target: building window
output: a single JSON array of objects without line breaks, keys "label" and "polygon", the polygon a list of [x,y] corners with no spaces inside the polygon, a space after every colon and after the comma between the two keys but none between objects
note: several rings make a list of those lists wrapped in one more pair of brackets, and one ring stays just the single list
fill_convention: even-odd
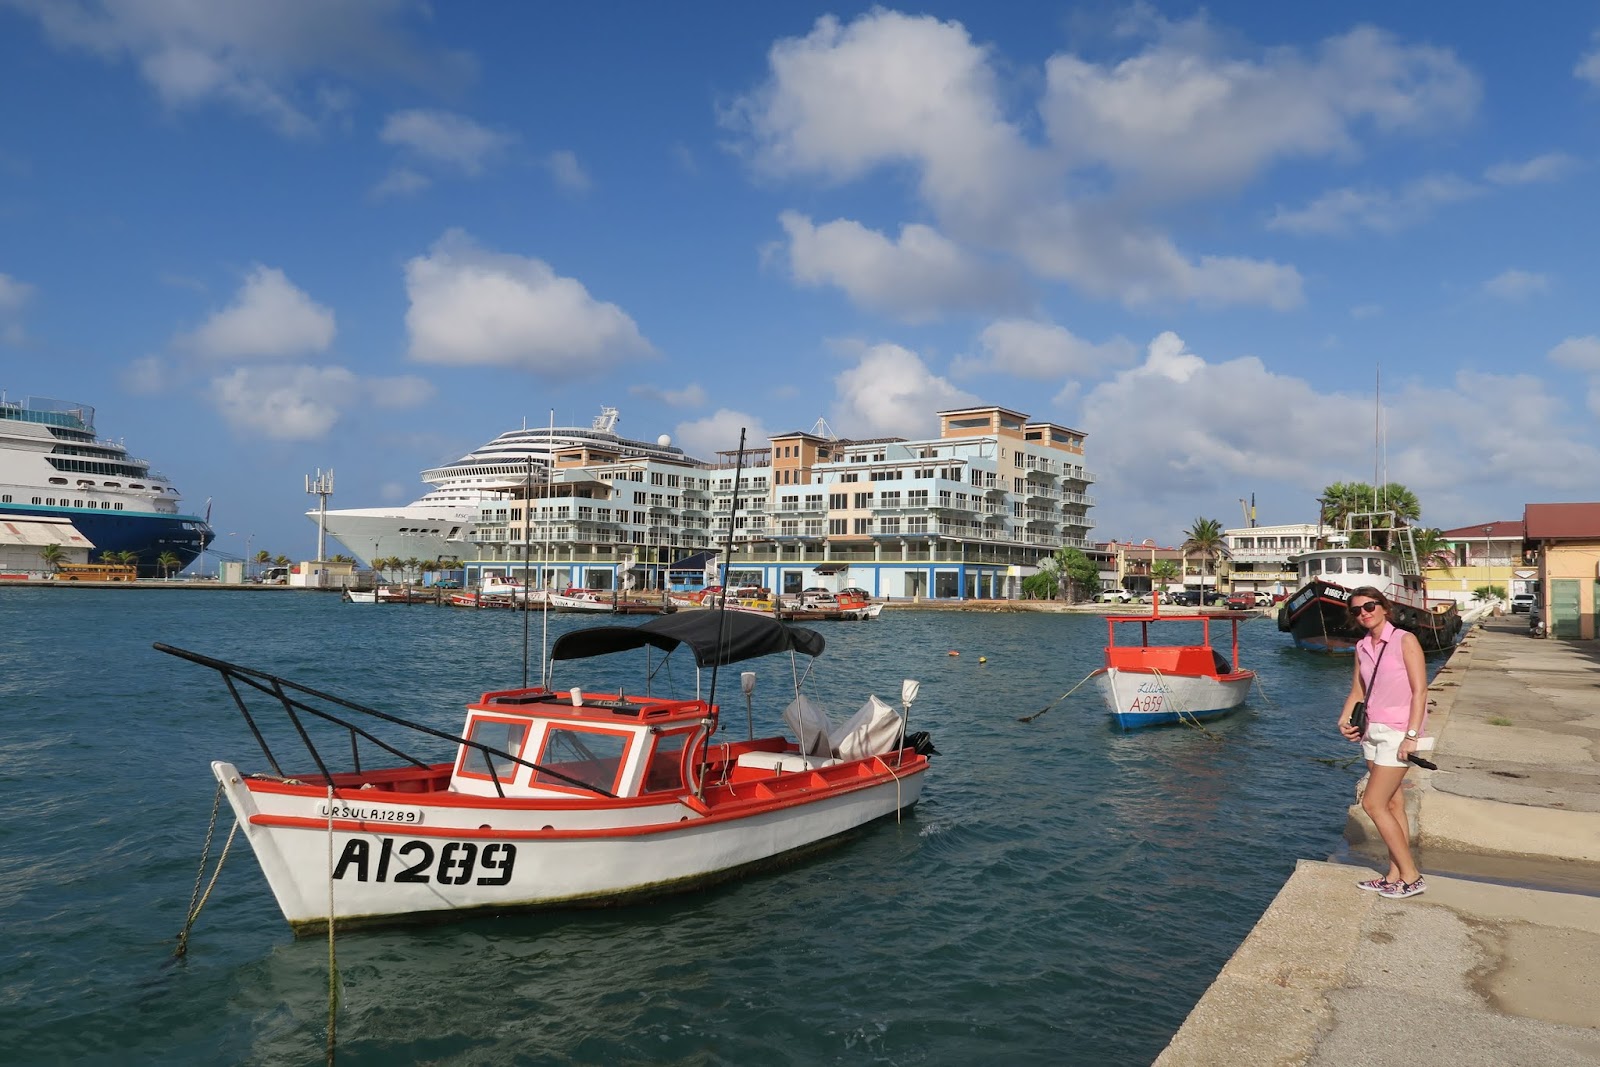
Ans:
[{"label": "building window", "polygon": [[848,494],[842,493],[830,494],[828,498],[830,509],[837,509],[841,510],[848,507],[849,498]]},{"label": "building window", "polygon": [[854,494],[854,507],[857,509],[863,509],[870,508],[872,500],[872,495],[870,492]]},{"label": "building window", "polygon": [[858,535],[870,534],[871,530],[871,518],[858,518],[853,521],[854,533]]},{"label": "building window", "polygon": [[828,525],[828,531],[830,535],[844,535],[848,533],[848,520],[844,519],[830,519]]}]

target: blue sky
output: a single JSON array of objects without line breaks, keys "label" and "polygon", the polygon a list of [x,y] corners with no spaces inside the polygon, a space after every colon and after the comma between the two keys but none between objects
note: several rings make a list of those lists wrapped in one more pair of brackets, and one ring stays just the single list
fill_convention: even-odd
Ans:
[{"label": "blue sky", "polygon": [[[168,473],[197,512],[211,498],[220,549],[308,555],[315,545],[303,475],[335,468],[334,508],[404,503],[424,491],[416,473],[520,424],[585,423],[606,403],[633,437],[667,433],[696,455],[825,419],[841,436],[931,436],[938,408],[994,402],[1086,431],[1096,537],[1177,540],[1196,516],[1237,524],[1250,496],[1263,523],[1312,521],[1322,485],[1384,474],[1420,495],[1426,523],[1446,528],[1519,517],[1526,501],[1596,500],[1600,455],[1600,313],[1594,299],[1600,111],[1600,11],[1587,4],[1522,5],[1514,19],[1453,4],[933,4],[916,8],[742,4],[426,5],[398,0],[241,2],[170,0],[0,0],[0,390],[94,404],[101,429]],[[1377,448],[1374,385],[1381,368],[1384,436]]]}]

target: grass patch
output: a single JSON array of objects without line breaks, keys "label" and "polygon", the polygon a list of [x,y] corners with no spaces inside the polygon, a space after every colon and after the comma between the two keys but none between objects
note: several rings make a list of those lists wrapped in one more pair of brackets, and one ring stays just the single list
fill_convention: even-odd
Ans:
[{"label": "grass patch", "polygon": [[1488,724],[1496,726],[1510,726],[1514,724],[1511,719],[1501,716],[1494,716],[1487,720]]}]

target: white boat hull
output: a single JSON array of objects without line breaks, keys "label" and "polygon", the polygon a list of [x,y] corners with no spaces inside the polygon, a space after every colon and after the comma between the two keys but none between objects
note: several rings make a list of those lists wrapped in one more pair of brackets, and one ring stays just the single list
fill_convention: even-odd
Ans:
[{"label": "white boat hull", "polygon": [[1227,676],[1183,675],[1164,672],[1109,667],[1096,671],[1094,677],[1115,721],[1124,729],[1214,718],[1232,711],[1245,701],[1254,680],[1254,672],[1242,671]]},{"label": "white boat hull", "polygon": [[365,591],[353,590],[346,590],[344,596],[346,600],[352,603],[363,604],[373,604],[377,603],[377,592],[374,590]]},{"label": "white boat hull", "polygon": [[337,797],[330,829],[327,798],[248,788],[234,765],[219,761],[212,765],[285,917],[299,934],[325,929],[331,901],[336,924],[455,917],[464,912],[613,903],[717,881],[757,865],[790,857],[918,802],[927,765],[896,778],[880,774],[856,786],[819,791],[819,796],[748,814],[708,814],[692,797],[681,797],[619,808],[576,804],[470,804],[471,797],[446,793],[441,804],[417,795],[347,790]]}]

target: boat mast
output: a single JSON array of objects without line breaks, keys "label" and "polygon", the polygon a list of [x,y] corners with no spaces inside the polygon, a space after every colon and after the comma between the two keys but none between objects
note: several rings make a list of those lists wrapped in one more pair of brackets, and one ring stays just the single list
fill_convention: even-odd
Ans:
[{"label": "boat mast", "polygon": [[728,639],[727,614],[734,529],[739,503],[739,493],[742,474],[742,464],[746,441],[746,428],[741,427],[729,516],[729,527],[725,541],[725,556],[718,627],[718,657],[714,660],[707,706],[708,710],[715,706],[715,698],[721,655],[721,647]]}]

